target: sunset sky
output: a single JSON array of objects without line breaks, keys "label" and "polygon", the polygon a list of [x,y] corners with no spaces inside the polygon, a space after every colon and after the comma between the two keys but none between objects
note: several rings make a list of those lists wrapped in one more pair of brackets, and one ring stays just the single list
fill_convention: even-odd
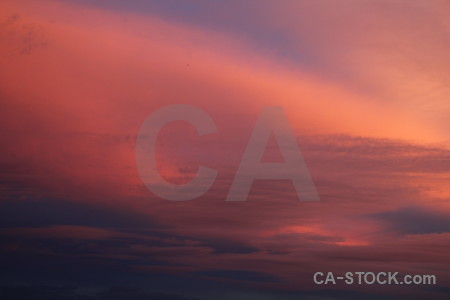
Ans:
[{"label": "sunset sky", "polygon": [[[1,0],[0,13],[0,298],[5,299],[164,300],[255,299],[449,299],[450,289],[450,2],[443,0],[301,0],[191,1],[171,0],[41,0]],[[321,201],[299,202],[291,180],[255,180],[246,202],[226,201],[227,195],[263,106],[283,107]],[[156,154],[159,172],[169,183],[184,184],[194,178],[200,164],[218,170],[216,181],[204,195],[194,200],[177,202],[160,198],[146,188],[137,171],[135,152],[137,136],[144,121],[156,110],[174,104],[194,105],[209,114],[218,132],[200,137],[190,123],[175,121],[160,129]],[[313,282],[314,272],[399,272],[403,274],[436,274],[437,285],[392,286],[368,285],[318,285]],[[263,160],[278,162],[283,159],[275,139],[270,138]]]}]

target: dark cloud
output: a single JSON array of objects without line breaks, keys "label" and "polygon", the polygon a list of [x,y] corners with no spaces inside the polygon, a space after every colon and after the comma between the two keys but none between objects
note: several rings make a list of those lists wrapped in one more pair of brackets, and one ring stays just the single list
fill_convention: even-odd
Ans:
[{"label": "dark cloud", "polygon": [[363,137],[344,135],[311,135],[309,136],[301,136],[298,138],[304,154],[313,164],[320,163],[330,166],[330,170],[338,168],[341,170],[377,173],[380,172],[414,172],[433,173],[450,172],[450,151],[445,147],[441,147],[438,145],[425,145],[410,143],[404,141],[388,139]]},{"label": "dark cloud", "polygon": [[441,211],[431,211],[426,208],[412,206],[414,207],[407,207],[392,211],[384,212],[372,215],[376,219],[386,222],[392,231],[402,234],[424,234],[443,233],[450,232],[450,216]]},{"label": "dark cloud", "polygon": [[239,253],[244,254],[253,253],[259,251],[258,248],[247,245],[244,243],[234,240],[219,238],[216,239],[212,238],[210,239],[204,240],[204,245],[212,248],[215,254],[228,253]]},{"label": "dark cloud", "polygon": [[99,227],[128,228],[138,227],[153,228],[158,227],[150,216],[116,210],[112,208],[103,206],[96,204],[90,204],[79,202],[74,202],[61,199],[19,200],[11,200],[0,202],[0,227],[4,228],[21,227],[42,227],[56,225],[75,225]]},{"label": "dark cloud", "polygon": [[[140,288],[124,286],[120,286],[103,289],[86,289],[76,286],[4,286],[0,288],[0,298],[11,300],[98,300],[211,300],[215,299],[222,300],[242,299],[249,300],[257,299],[280,300],[344,300],[362,299],[375,300],[404,300],[412,298],[405,296],[400,296],[392,297],[369,292],[349,291],[344,291],[336,289],[322,289],[314,291],[288,292],[281,292],[277,293],[258,291],[260,292],[254,292],[238,290],[218,291],[205,291],[204,296],[187,296],[170,292],[162,292],[148,291]],[[441,294],[439,297],[432,297],[428,299],[445,299],[445,295]]]},{"label": "dark cloud", "polygon": [[145,291],[138,288],[120,287],[114,287],[104,291],[88,293],[76,287],[34,286],[23,286],[19,287],[0,287],[0,296],[2,299],[15,300],[83,300],[194,300],[199,298],[184,297],[180,295],[166,293],[150,292]]},{"label": "dark cloud", "polygon": [[214,278],[219,279],[228,279],[241,281],[260,282],[258,283],[271,282],[280,282],[280,279],[273,275],[268,273],[254,272],[239,270],[215,270],[213,271],[205,271],[193,272],[192,274]]}]

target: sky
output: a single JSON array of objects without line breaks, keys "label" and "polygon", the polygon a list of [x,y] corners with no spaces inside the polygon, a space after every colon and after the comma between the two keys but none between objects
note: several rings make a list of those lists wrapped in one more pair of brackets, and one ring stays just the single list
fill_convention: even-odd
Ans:
[{"label": "sky", "polygon": [[[450,136],[450,3],[443,0],[380,0],[182,1],[4,0],[0,2],[0,295],[6,299],[167,299],[264,299],[447,299],[450,292]],[[290,180],[256,179],[245,202],[225,201],[263,107],[282,107],[321,201],[300,202]],[[170,122],[159,131],[155,154],[158,171],[168,182],[183,185],[194,179],[200,164],[217,170],[217,178],[205,194],[190,201],[170,201],[159,197],[146,188],[136,166],[136,142],[143,122],[156,111],[174,104],[192,105],[209,114],[218,131],[200,137],[193,126],[183,121]],[[314,272],[331,272],[338,274],[357,271],[436,275],[437,285],[316,285],[313,280]],[[279,162],[283,159],[275,138],[271,135],[262,161]]]}]

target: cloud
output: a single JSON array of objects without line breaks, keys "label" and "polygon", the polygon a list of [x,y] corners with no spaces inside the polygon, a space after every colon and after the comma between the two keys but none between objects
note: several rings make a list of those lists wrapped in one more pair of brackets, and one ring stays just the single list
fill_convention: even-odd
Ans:
[{"label": "cloud", "polygon": [[[0,75],[0,126],[5,129],[0,132],[2,260],[8,265],[4,273],[14,279],[78,281],[139,280],[139,284],[147,284],[148,276],[162,285],[177,282],[224,283],[239,287],[277,291],[318,291],[305,297],[331,296],[311,284],[311,274],[320,269],[339,272],[370,269],[383,271],[394,268],[409,273],[430,270],[438,274],[441,287],[448,286],[448,272],[441,263],[448,260],[449,173],[449,147],[438,141],[449,138],[444,125],[428,121],[449,107],[435,99],[447,96],[445,89],[437,88],[427,115],[419,114],[425,106],[419,94],[429,91],[426,85],[433,72],[444,73],[446,65],[437,71],[445,41],[439,43],[442,26],[430,20],[431,5],[424,18],[439,29],[435,36],[426,38],[436,57],[423,57],[420,49],[408,51],[404,62],[400,56],[403,45],[411,48],[418,43],[411,20],[417,13],[413,4],[404,18],[400,13],[402,6],[391,4],[393,16],[378,4],[283,2],[278,6],[265,2],[255,12],[255,18],[247,21],[284,31],[287,42],[318,56],[329,69],[308,69],[293,65],[275,53],[256,50],[254,41],[235,32],[176,21],[156,15],[104,9],[90,5],[61,2],[6,1],[1,4],[0,51],[4,53]],[[240,203],[225,202],[225,198],[260,110],[263,105],[284,106],[322,200],[318,203],[300,203],[291,183],[284,181],[255,181],[248,201]],[[134,150],[137,132],[147,116],[162,106],[177,103],[193,104],[209,113],[220,131],[212,136],[198,137],[194,129],[182,122],[168,125],[158,137],[157,154],[160,171],[170,180],[189,180],[200,163],[220,171],[215,184],[205,195],[192,201],[176,203],[159,199],[144,187],[136,172]],[[409,102],[406,82],[424,70],[413,70],[414,61],[430,62],[426,80],[412,80],[415,98]],[[323,75],[325,71],[334,68],[337,73],[347,67],[360,81]],[[376,92],[360,91],[355,86],[374,83]],[[87,275],[81,279],[61,269],[60,265]],[[401,289],[387,288],[380,293],[402,295]],[[394,45],[395,53],[387,53],[389,45]],[[390,74],[391,65],[401,76]],[[115,291],[111,298],[128,293]],[[396,41],[404,32],[406,41]],[[416,220],[427,225],[417,227]],[[43,268],[50,269],[38,276]]]},{"label": "cloud", "polygon": [[147,214],[139,216],[134,212],[131,216],[124,211],[120,212],[110,208],[93,204],[88,204],[76,202],[71,202],[64,199],[30,199],[18,201],[15,198],[8,201],[2,201],[0,204],[1,210],[0,227],[4,228],[21,227],[44,227],[58,225],[92,226],[103,228],[113,227],[122,228],[137,228],[142,227],[151,228],[155,225]]},{"label": "cloud", "polygon": [[86,294],[83,290],[77,287],[31,286],[33,287],[23,286],[19,286],[15,287],[4,287],[0,288],[0,296],[13,300],[19,299],[28,300],[36,300],[40,299],[59,300],[69,299],[82,300],[99,300],[103,299],[118,300],[124,299],[137,300],[194,300],[199,298],[184,297],[180,295],[160,293],[148,292],[135,288],[116,287],[103,291]]},{"label": "cloud", "polygon": [[441,211],[433,211],[425,210],[421,207],[408,207],[393,211],[389,211],[376,214],[372,216],[389,224],[392,231],[401,233],[402,234],[421,234],[444,233],[450,232],[450,221],[448,215],[447,215]]}]

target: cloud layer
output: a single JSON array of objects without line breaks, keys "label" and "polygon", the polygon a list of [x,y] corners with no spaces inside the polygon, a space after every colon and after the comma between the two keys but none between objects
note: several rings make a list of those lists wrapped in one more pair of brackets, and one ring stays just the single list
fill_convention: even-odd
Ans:
[{"label": "cloud layer", "polygon": [[[291,297],[344,299],[364,297],[444,297],[449,285],[450,210],[448,185],[450,172],[448,81],[449,20],[445,1],[380,3],[376,1],[280,1],[264,1],[212,6],[202,1],[191,2],[194,7],[174,8],[168,3],[137,1],[130,5],[120,1],[103,2],[43,1],[4,1],[0,6],[0,108],[1,140],[0,248],[7,278],[0,293],[17,298],[17,287],[31,299],[37,294],[88,299],[122,299],[126,293],[137,299],[203,299],[225,297],[293,299]],[[262,106],[283,106],[320,195],[321,203],[299,202],[291,182],[277,180],[255,181],[247,201],[240,203],[224,201]],[[194,105],[206,111],[217,124],[218,133],[200,138],[187,123],[175,122],[162,129],[158,139],[157,154],[159,171],[166,179],[181,183],[191,180],[200,164],[217,169],[220,174],[211,189],[197,200],[179,203],[159,199],[144,187],[136,171],[134,152],[137,134],[144,119],[159,107],[180,103]],[[436,274],[438,287],[378,287],[337,285],[328,290],[311,283],[315,271],[362,271],[398,271],[405,274]],[[268,159],[279,159],[278,146],[271,140],[266,153]],[[119,285],[130,285],[148,288],[121,291],[104,288]],[[77,287],[60,290],[47,286],[54,283]],[[195,13],[198,9],[210,12],[202,17]],[[168,293],[171,287],[184,298]],[[64,270],[73,268],[78,276]]]}]

